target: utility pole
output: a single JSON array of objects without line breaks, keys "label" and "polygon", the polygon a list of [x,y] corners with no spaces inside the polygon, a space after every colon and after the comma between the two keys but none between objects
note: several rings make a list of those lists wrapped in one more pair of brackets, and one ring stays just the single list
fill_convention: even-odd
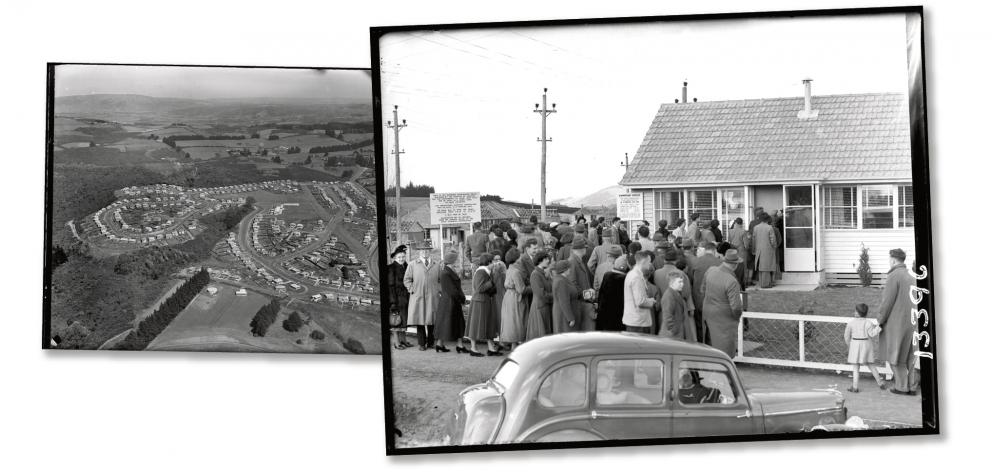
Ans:
[{"label": "utility pole", "polygon": [[542,134],[537,140],[542,143],[541,160],[541,222],[547,221],[546,200],[546,158],[547,142],[551,142],[551,138],[547,138],[546,121],[548,115],[555,112],[556,103],[552,103],[552,110],[547,110],[547,88],[544,88],[544,93],[542,96],[542,105],[540,109],[536,103],[533,112],[541,114]]},{"label": "utility pole", "polygon": [[625,160],[620,165],[625,168],[625,170],[629,168],[629,162],[628,153],[625,153]]},{"label": "utility pole", "polygon": [[399,146],[399,130],[407,126],[405,118],[401,123],[398,117],[398,105],[394,105],[393,117],[393,121],[387,121],[387,127],[394,130],[394,149],[393,153],[395,156],[395,182],[396,200],[395,204],[396,208],[396,224],[397,246],[401,244],[401,204],[400,154],[404,153]]}]

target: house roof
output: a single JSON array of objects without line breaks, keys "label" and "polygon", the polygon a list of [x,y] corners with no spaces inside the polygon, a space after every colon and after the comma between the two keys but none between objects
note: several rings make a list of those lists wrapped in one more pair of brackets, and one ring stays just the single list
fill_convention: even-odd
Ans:
[{"label": "house roof", "polygon": [[812,109],[819,114],[813,119],[801,119],[797,116],[803,108],[804,97],[741,100],[661,105],[620,184],[625,186],[684,185],[754,182],[896,180],[911,179],[911,157],[907,98],[902,93],[812,96]]}]

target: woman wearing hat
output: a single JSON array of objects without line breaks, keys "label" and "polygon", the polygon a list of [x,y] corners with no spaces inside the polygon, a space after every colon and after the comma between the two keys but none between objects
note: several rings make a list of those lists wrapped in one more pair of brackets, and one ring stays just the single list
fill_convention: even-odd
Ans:
[{"label": "woman wearing hat", "polygon": [[399,245],[391,254],[392,261],[387,267],[386,275],[389,299],[390,313],[399,313],[401,321],[398,326],[392,326],[392,347],[396,349],[403,349],[414,346],[406,341],[407,313],[409,298],[409,293],[406,288],[403,281],[407,267],[406,258],[406,245]]},{"label": "woman wearing hat", "polygon": [[[489,320],[491,324],[489,331],[495,334],[491,337],[494,338],[501,332],[501,315],[503,299],[506,291],[505,285],[507,267],[503,260],[503,256],[496,252],[491,253],[493,260],[490,266],[490,275],[496,291],[492,298],[492,312],[494,315]],[[499,344],[496,344],[496,351],[502,350]]]},{"label": "woman wearing hat", "polygon": [[520,251],[515,247],[511,247],[506,254],[506,263],[510,265],[506,273],[504,285],[505,289],[500,312],[501,316],[499,339],[501,344],[508,344],[511,350],[525,340],[526,334],[525,316],[528,310],[527,297],[532,292],[525,280],[525,270],[520,263]]},{"label": "woman wearing hat", "polygon": [[571,264],[566,260],[560,260],[555,263],[552,281],[552,293],[553,297],[552,308],[553,331],[555,334],[567,332],[581,331],[581,303],[579,290],[570,280]]},{"label": "woman wearing hat", "polygon": [[536,266],[530,275],[530,286],[532,293],[532,302],[527,316],[526,327],[526,341],[537,338],[552,332],[551,312],[553,299],[552,294],[552,282],[549,274],[552,263],[551,254],[545,251],[540,251],[535,255],[534,260]]},{"label": "woman wearing hat", "polygon": [[506,240],[504,237],[504,232],[499,226],[494,226],[491,235],[494,237],[487,243],[487,251],[491,254],[498,254],[502,258],[507,248],[506,244]]},{"label": "woman wearing hat", "polygon": [[458,259],[458,253],[449,251],[444,257],[443,261],[444,265],[439,274],[440,282],[440,295],[437,306],[434,335],[436,341],[435,352],[449,352],[445,345],[446,342],[455,342],[457,353],[468,352],[463,346],[462,338],[465,331],[465,321],[462,306],[467,300],[461,286],[461,281],[454,267]]},{"label": "woman wearing hat", "polygon": [[493,312],[493,296],[497,291],[490,274],[493,258],[491,254],[485,253],[480,256],[479,265],[473,276],[473,293],[470,308],[469,319],[464,336],[470,340],[471,346],[468,353],[472,356],[479,357],[484,355],[477,350],[477,343],[485,341],[488,345],[487,355],[497,355],[493,341],[497,333],[490,330],[495,324],[490,319],[498,315]]},{"label": "woman wearing hat", "polygon": [[558,250],[556,254],[555,260],[566,260],[570,257],[572,244],[575,235],[574,231],[570,231],[565,233],[560,240],[561,245]]},{"label": "woman wearing hat", "polygon": [[627,257],[618,257],[614,261],[610,272],[603,275],[598,294],[598,305],[599,309],[596,321],[596,331],[624,331],[622,322],[624,303],[624,281],[629,268]]}]

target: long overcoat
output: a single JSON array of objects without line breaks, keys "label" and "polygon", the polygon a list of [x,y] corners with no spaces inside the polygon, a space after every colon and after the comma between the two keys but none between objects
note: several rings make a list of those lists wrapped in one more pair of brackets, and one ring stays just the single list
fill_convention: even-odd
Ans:
[{"label": "long overcoat", "polygon": [[[553,301],[552,308],[553,330],[554,334],[566,332],[580,331],[582,323],[580,305],[580,292],[570,280],[556,273],[552,280],[552,289]],[[569,326],[569,321],[574,321],[573,326]]]},{"label": "long overcoat", "polygon": [[777,239],[775,228],[764,222],[754,226],[752,242],[755,260],[755,266],[758,271],[767,272],[773,272],[778,270],[777,253],[777,248],[781,242]]},{"label": "long overcoat", "polygon": [[419,258],[408,264],[403,280],[404,285],[410,294],[407,321],[407,325],[433,325],[436,303],[439,295],[438,270],[439,264],[435,263],[430,266],[425,265]]},{"label": "long overcoat", "polygon": [[912,367],[913,348],[912,343],[913,334],[915,327],[911,321],[911,310],[915,308],[910,297],[910,290],[915,284],[915,279],[908,271],[905,265],[898,265],[889,270],[882,294],[878,320],[882,328],[880,336],[880,360],[885,360],[895,365]]},{"label": "long overcoat", "polygon": [[473,277],[473,293],[470,308],[469,322],[466,328],[465,337],[476,340],[489,340],[495,338],[498,333],[490,330],[497,325],[490,320],[499,315],[493,312],[493,296],[496,292],[496,288],[488,271],[484,268],[478,268]]},{"label": "long overcoat", "polygon": [[435,338],[442,341],[449,342],[457,341],[464,335],[465,321],[462,305],[466,302],[466,298],[461,286],[461,282],[457,274],[449,266],[444,266],[440,272],[440,295],[437,306],[435,322]]},{"label": "long overcoat", "polygon": [[532,301],[527,318],[526,340],[534,339],[552,333],[552,304],[553,300],[552,289],[552,282],[543,269],[535,268],[530,275],[530,286],[532,293]]},{"label": "long overcoat", "polygon": [[696,341],[696,329],[694,319],[695,303],[692,294],[692,283],[688,276],[677,268],[674,264],[666,263],[662,268],[655,271],[653,275],[653,284],[664,294],[669,289],[668,282],[669,273],[676,272],[681,275],[683,282],[683,287],[680,293],[683,299],[682,306],[685,311],[685,317],[681,318],[684,322],[684,326],[680,331],[680,335],[685,339]]},{"label": "long overcoat", "polygon": [[741,290],[733,271],[725,266],[712,267],[707,271],[703,280],[703,303],[702,310],[704,325],[704,331],[708,333],[712,346],[723,351],[732,358],[737,354],[738,325],[743,311],[741,296]]},{"label": "long overcoat", "polygon": [[525,318],[528,309],[527,300],[531,290],[525,282],[525,274],[519,261],[510,266],[507,270],[504,283],[505,291],[501,307],[500,342],[510,343],[517,342],[522,342],[526,340],[526,322]]},{"label": "long overcoat", "polygon": [[691,290],[693,295],[694,307],[701,310],[703,303],[703,283],[705,275],[709,268],[721,265],[719,258],[710,254],[704,254],[697,258],[692,269],[693,277],[691,286]]},{"label": "long overcoat", "polygon": [[[400,264],[394,261],[388,265],[386,275],[388,291],[388,300],[391,311],[397,311],[402,315],[406,314],[409,301],[409,294],[403,282],[403,278],[408,267],[407,263]],[[402,316],[402,324],[393,329],[401,330],[406,327],[407,316]]]}]

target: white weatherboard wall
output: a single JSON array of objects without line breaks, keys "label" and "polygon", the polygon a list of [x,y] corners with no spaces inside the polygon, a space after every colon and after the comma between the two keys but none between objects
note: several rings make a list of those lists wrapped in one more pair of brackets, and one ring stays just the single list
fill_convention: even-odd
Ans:
[{"label": "white weatherboard wall", "polygon": [[869,263],[873,272],[885,274],[888,270],[889,250],[896,248],[902,248],[907,253],[906,266],[911,268],[915,260],[915,244],[913,227],[904,229],[846,230],[822,230],[822,267],[828,273],[856,273],[859,261],[862,242],[869,249]]},{"label": "white weatherboard wall", "polygon": [[[641,193],[643,200],[643,219],[649,222],[649,228],[653,234],[656,225],[655,216],[655,206],[654,191],[649,189],[641,189],[634,192],[635,193]],[[636,240],[636,236],[632,233],[631,234],[632,240]],[[630,231],[636,231],[636,223]]]}]

